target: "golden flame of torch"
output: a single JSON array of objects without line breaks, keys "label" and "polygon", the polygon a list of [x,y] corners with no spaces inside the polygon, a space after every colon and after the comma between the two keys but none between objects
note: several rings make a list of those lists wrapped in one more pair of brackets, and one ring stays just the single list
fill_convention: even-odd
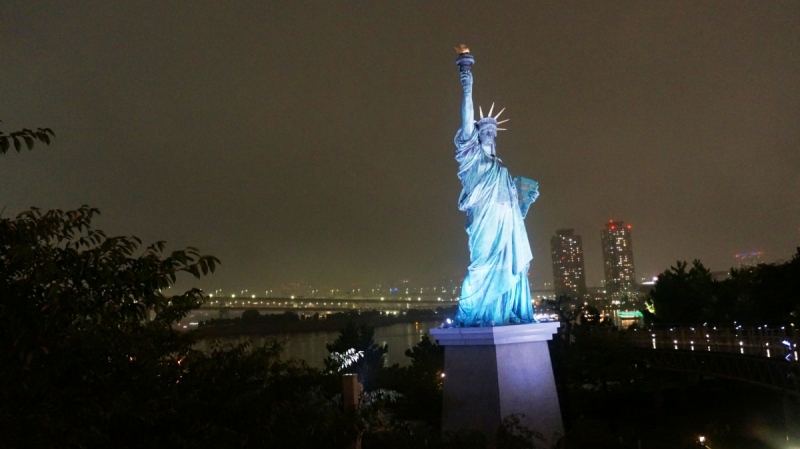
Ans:
[{"label": "golden flame of torch", "polygon": [[470,51],[468,47],[464,44],[460,44],[459,46],[455,47],[455,51],[459,54],[470,53]]}]

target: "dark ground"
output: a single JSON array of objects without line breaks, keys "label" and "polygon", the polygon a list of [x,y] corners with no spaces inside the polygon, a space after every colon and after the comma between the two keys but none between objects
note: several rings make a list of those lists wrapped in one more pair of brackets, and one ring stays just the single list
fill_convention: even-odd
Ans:
[{"label": "dark ground", "polygon": [[[655,388],[646,393],[630,391],[611,392],[606,402],[601,391],[586,391],[572,395],[569,406],[572,418],[566,447],[570,449],[583,448],[664,448],[703,447],[696,443],[700,435],[705,436],[708,447],[734,449],[788,448],[791,443],[800,447],[800,426],[797,420],[798,401],[789,399],[785,405],[783,394],[742,383],[720,379],[701,379],[695,376],[678,373],[657,373],[662,380],[660,392]],[[787,443],[787,423],[792,440]]]}]

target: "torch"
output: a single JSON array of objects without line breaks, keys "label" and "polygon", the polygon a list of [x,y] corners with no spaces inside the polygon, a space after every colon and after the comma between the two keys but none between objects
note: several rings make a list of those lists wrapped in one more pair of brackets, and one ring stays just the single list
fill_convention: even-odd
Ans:
[{"label": "torch", "polygon": [[471,66],[475,63],[474,57],[470,53],[470,49],[464,44],[462,44],[454,48],[458,54],[456,61],[457,66],[461,72],[466,72],[471,70]]}]

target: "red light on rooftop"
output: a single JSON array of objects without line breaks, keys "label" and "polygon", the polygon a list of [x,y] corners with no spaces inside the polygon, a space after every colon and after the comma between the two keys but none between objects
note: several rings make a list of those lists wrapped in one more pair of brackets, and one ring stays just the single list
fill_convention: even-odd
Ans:
[{"label": "red light on rooftop", "polygon": [[631,229],[631,225],[627,225],[627,229],[631,230],[629,229]]}]

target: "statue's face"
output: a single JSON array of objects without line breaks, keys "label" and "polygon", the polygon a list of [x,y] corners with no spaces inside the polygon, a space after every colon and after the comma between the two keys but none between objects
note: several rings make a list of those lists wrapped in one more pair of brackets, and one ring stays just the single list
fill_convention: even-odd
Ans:
[{"label": "statue's face", "polygon": [[480,144],[485,153],[492,156],[495,156],[495,143],[496,131],[492,130],[486,130],[479,133],[479,138]]}]

